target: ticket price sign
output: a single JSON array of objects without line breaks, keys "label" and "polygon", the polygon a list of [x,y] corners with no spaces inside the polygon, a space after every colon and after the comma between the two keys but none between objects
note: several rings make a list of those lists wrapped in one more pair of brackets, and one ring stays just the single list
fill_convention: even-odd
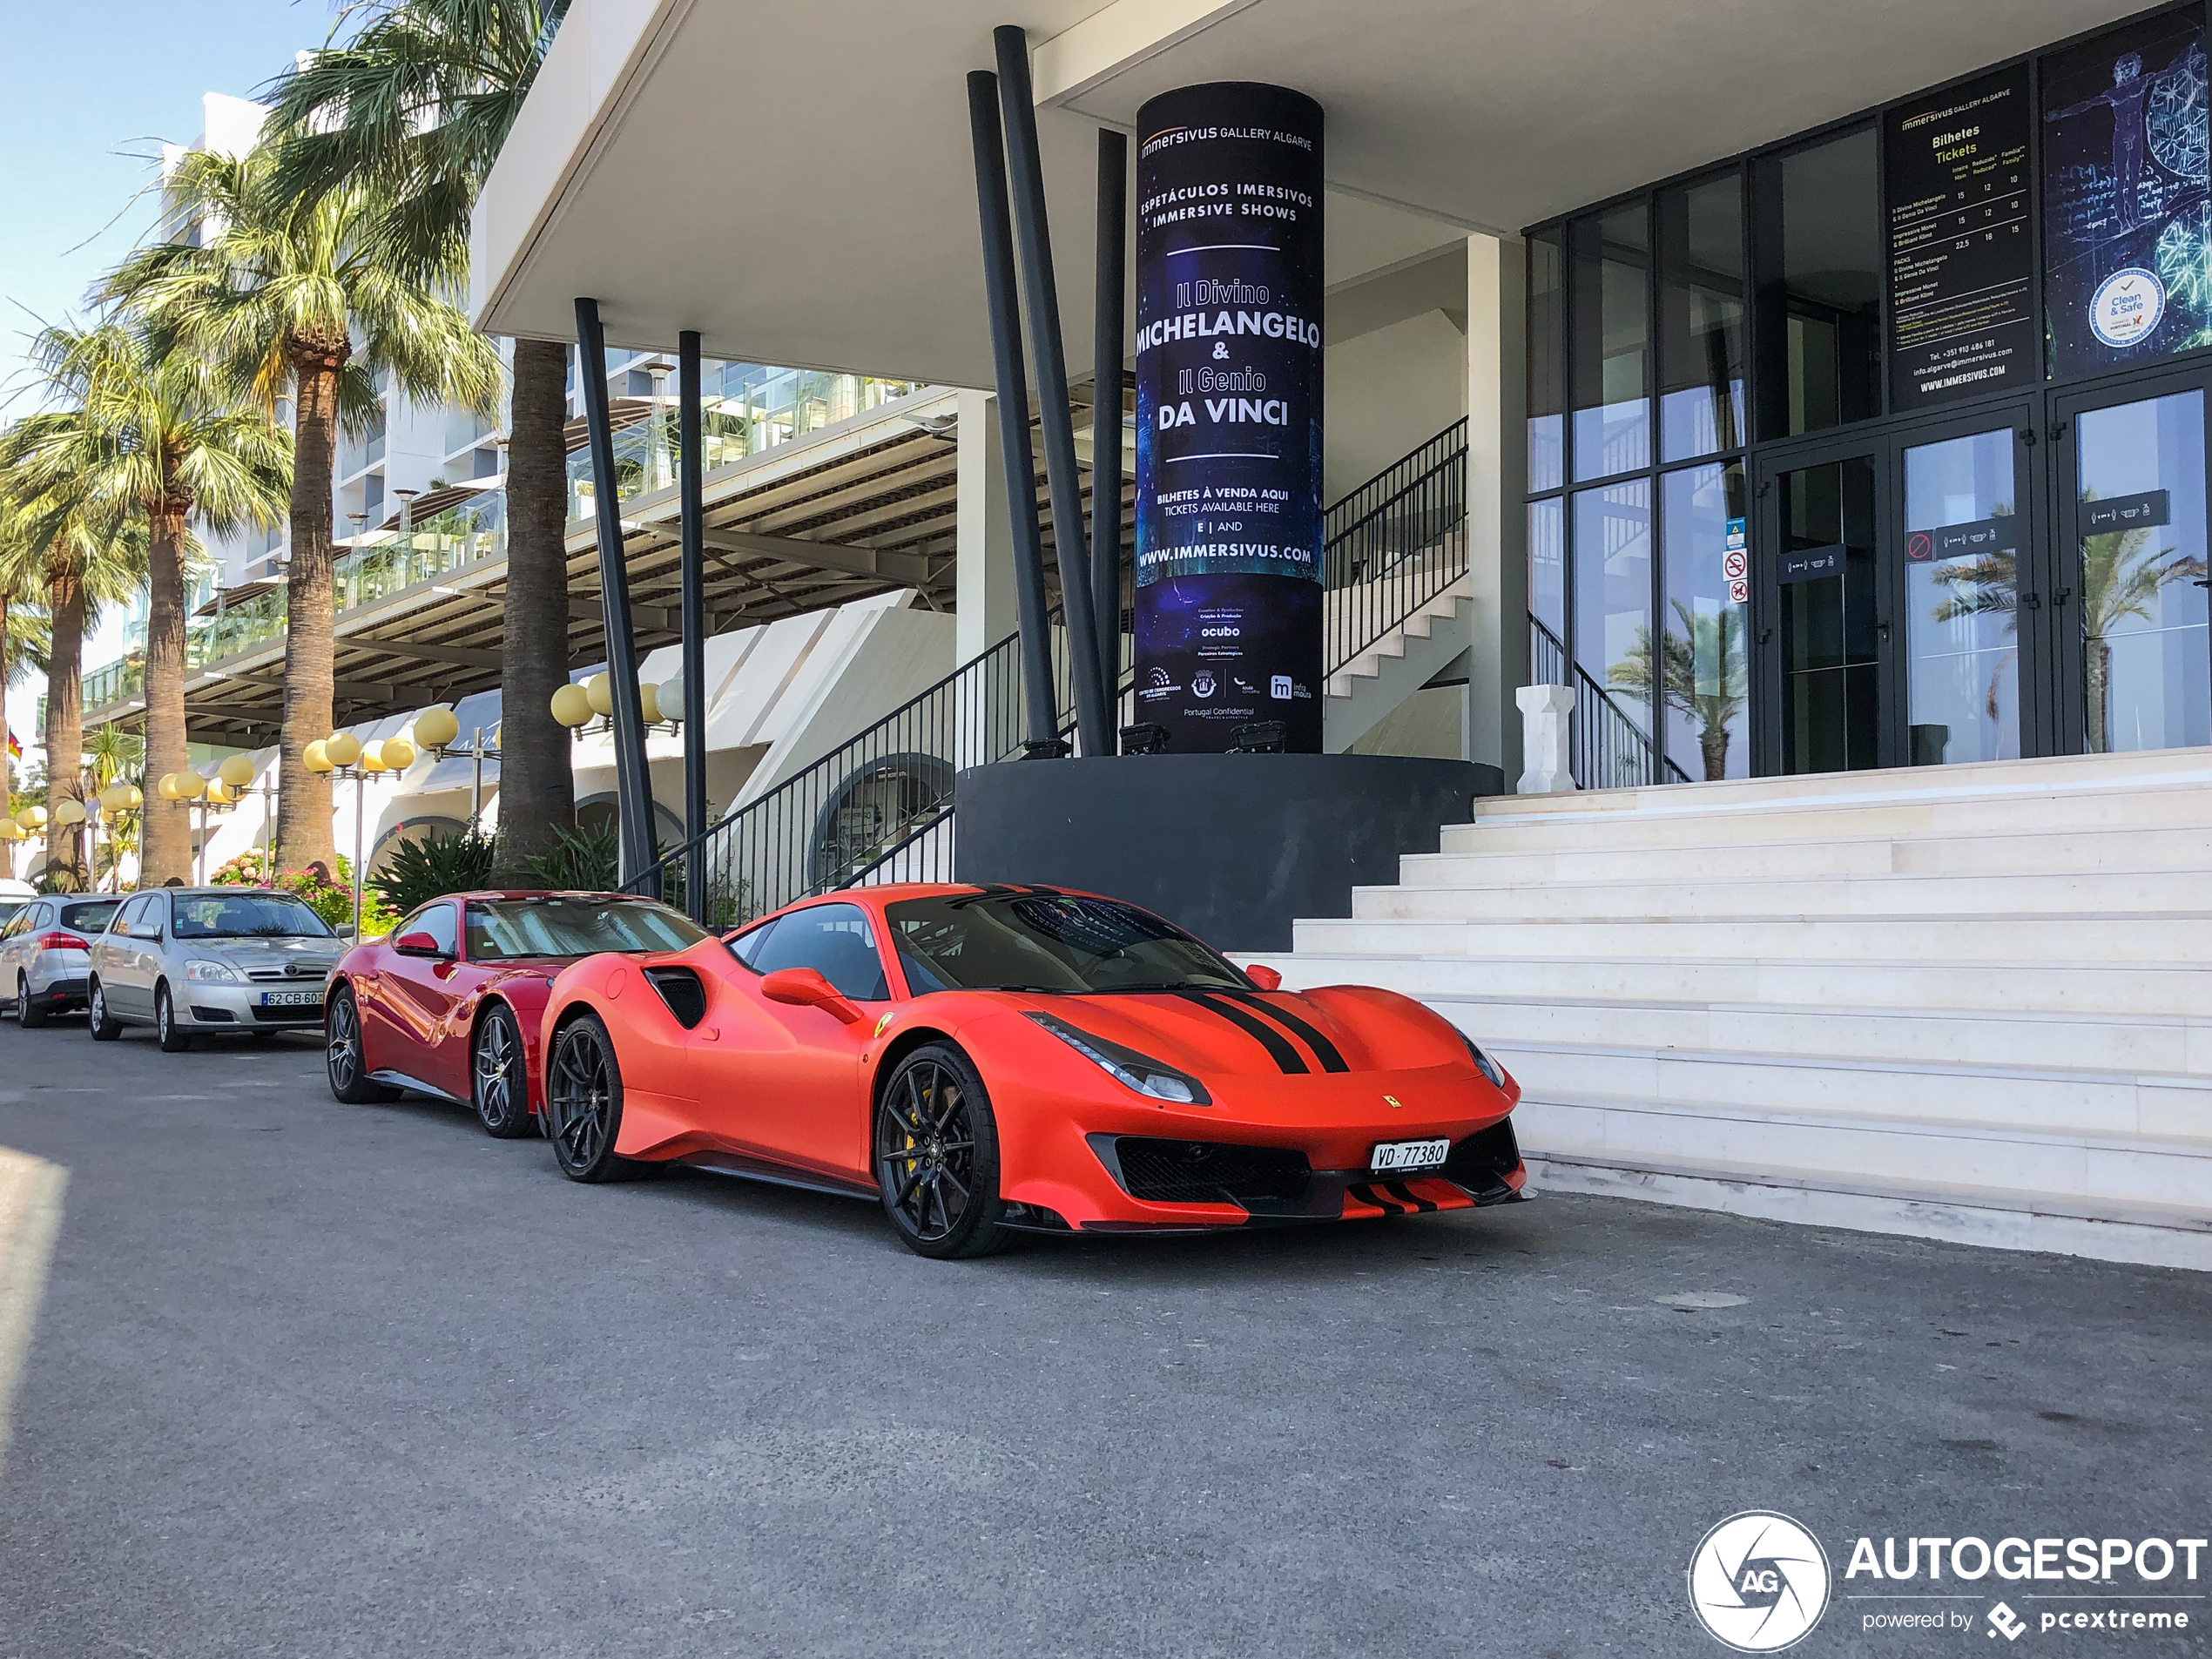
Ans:
[{"label": "ticket price sign", "polygon": [[1310,98],[1276,85],[1219,82],[1177,89],[1151,99],[1139,111],[1136,268],[1137,459],[1135,624],[1136,718],[1164,727],[1170,752],[1224,752],[1238,725],[1281,720],[1288,752],[1320,752],[1323,725],[1322,414],[1322,110]]}]

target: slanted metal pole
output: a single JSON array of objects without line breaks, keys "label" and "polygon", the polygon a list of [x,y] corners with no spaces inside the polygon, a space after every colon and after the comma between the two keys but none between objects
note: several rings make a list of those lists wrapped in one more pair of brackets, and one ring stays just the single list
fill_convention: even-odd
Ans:
[{"label": "slanted metal pole", "polygon": [[637,677],[637,668],[606,381],[604,332],[596,300],[580,297],[575,301],[579,350],[578,372],[583,395],[592,472],[607,661],[614,708],[611,724],[616,761],[620,885],[625,887],[657,860],[657,847]]},{"label": "slanted metal pole", "polygon": [[472,837],[479,835],[482,798],[483,754],[483,735],[482,727],[473,729],[471,746],[472,765],[471,810],[469,830]]},{"label": "slanted metal pole", "polygon": [[1025,30],[1016,25],[1002,25],[994,31],[1015,237],[1020,259],[1039,401],[1078,732],[1084,754],[1095,757],[1112,753],[1109,713],[1099,675],[1088,552],[1035,120]]},{"label": "slanted metal pole", "polygon": [[1120,663],[1120,582],[1123,468],[1122,421],[1127,152],[1126,136],[1116,130],[1102,129],[1098,136],[1091,543],[1090,553],[1094,617],[1097,629],[1103,685],[1110,712],[1117,703]]},{"label": "slanted metal pole", "polygon": [[684,707],[663,713],[678,714],[683,722],[685,854],[684,867],[685,908],[694,921],[706,924],[705,833],[707,827],[706,732],[705,685],[705,607],[704,588],[702,385],[701,337],[695,330],[679,334],[679,482],[682,637],[680,663]]},{"label": "slanted metal pole", "polygon": [[1030,743],[1047,744],[1057,738],[1057,723],[1028,414],[1028,395],[1022,350],[997,80],[990,71],[973,71],[967,78],[1004,481],[1012,537],[1028,735]]},{"label": "slanted metal pole", "polygon": [[354,779],[356,786],[354,850],[352,867],[353,935],[356,945],[361,941],[363,894],[365,873],[363,867],[363,821],[365,818],[365,798],[366,772],[356,771]]}]

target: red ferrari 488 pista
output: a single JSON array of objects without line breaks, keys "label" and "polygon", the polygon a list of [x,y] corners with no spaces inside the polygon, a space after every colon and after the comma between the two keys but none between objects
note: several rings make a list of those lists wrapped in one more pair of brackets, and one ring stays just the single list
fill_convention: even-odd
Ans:
[{"label": "red ferrari 488 pista", "polygon": [[1447,1021],[1401,995],[1349,985],[1287,994],[1270,969],[1243,970],[1160,918],[1115,900],[1050,888],[929,885],[860,888],[799,903],[732,935],[659,954],[593,956],[562,971],[544,1008],[547,1126],[562,1172],[593,1183],[672,1160],[880,1200],[900,1239],[927,1257],[978,1256],[1016,1231],[1157,1231],[1413,1214],[1514,1201],[1526,1177],[1508,1116],[1520,1092],[1511,1078]]}]

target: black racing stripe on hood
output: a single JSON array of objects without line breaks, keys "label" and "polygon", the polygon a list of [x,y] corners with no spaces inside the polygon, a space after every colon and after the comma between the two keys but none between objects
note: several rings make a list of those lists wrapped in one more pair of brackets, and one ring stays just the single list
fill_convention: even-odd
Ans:
[{"label": "black racing stripe on hood", "polygon": [[1276,1028],[1232,1003],[1211,994],[1191,991],[1180,994],[1185,1001],[1216,1013],[1260,1042],[1285,1075],[1310,1073],[1311,1068]]},{"label": "black racing stripe on hood", "polygon": [[1231,992],[1221,994],[1244,1006],[1264,1014],[1302,1040],[1313,1050],[1325,1072],[1348,1073],[1351,1069],[1339,1050],[1323,1032],[1299,1016],[1278,1005],[1267,1001],[1255,992]]}]

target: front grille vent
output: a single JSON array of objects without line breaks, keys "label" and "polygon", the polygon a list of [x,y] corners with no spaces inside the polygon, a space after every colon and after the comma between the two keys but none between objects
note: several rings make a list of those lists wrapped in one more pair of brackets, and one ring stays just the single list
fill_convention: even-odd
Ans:
[{"label": "front grille vent", "polygon": [[1507,1117],[1457,1143],[1452,1149],[1441,1172],[1443,1176],[1472,1193],[1480,1194],[1505,1186],[1505,1177],[1522,1163],[1511,1119]]},{"label": "front grille vent", "polygon": [[1151,1203],[1292,1203],[1305,1197],[1312,1175],[1306,1156],[1295,1150],[1233,1143],[1206,1143],[1123,1136],[1115,1142],[1123,1185],[1134,1197]]}]

